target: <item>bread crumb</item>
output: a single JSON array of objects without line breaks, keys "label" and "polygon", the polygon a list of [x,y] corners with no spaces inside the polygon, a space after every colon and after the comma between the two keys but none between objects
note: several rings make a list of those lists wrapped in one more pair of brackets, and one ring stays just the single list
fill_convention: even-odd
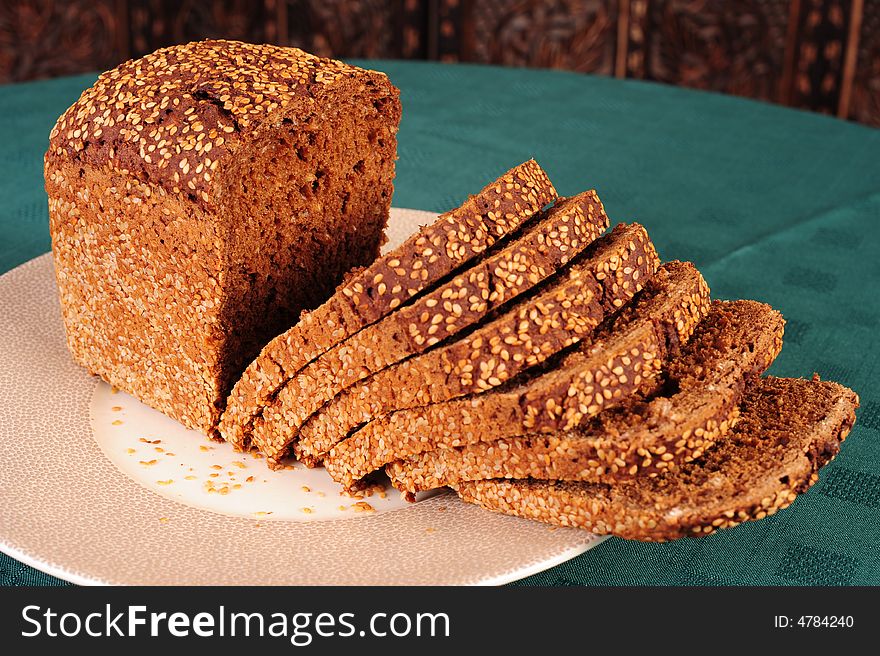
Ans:
[{"label": "bread crumb", "polygon": [[167,480],[161,480],[157,481],[158,484],[164,486],[170,485],[174,482],[172,478]]},{"label": "bread crumb", "polygon": [[338,510],[342,511],[346,511],[348,509],[347,506],[343,505],[339,505],[341,506],[338,506]]},{"label": "bread crumb", "polygon": [[114,395],[119,393],[119,389],[116,388],[111,386],[111,394],[115,394]]},{"label": "bread crumb", "polygon": [[123,424],[123,421],[119,420],[114,420],[114,421],[110,423],[114,426],[118,426]]},{"label": "bread crumb", "polygon": [[189,475],[184,477],[185,480],[197,480],[197,477],[192,475]]},{"label": "bread crumb", "polygon": [[234,461],[230,464],[241,469],[247,468],[246,467],[245,463],[239,461]]},{"label": "bread crumb", "polygon": [[154,450],[159,453],[163,453],[164,451],[165,450],[161,447],[154,447]]},{"label": "bread crumb", "polygon": [[301,490],[304,492],[308,493],[311,492],[311,488],[307,486],[301,486]]},{"label": "bread crumb", "polygon": [[205,452],[206,452],[212,449],[214,447],[209,447],[204,445],[200,445],[199,447],[200,451]]},{"label": "bread crumb", "polygon": [[359,501],[352,505],[355,512],[375,512],[375,508],[374,508],[368,503],[364,501]]},{"label": "bread crumb", "polygon": [[252,483],[254,480],[254,476],[248,476],[245,480],[245,482],[250,483]]},{"label": "bread crumb", "polygon": [[159,517],[159,522],[163,524],[168,522],[169,521],[167,517],[161,517],[160,519]]},{"label": "bread crumb", "polygon": [[136,449],[132,448],[129,448],[125,451],[129,454],[133,454],[136,453]]},{"label": "bread crumb", "polygon": [[222,469],[222,465],[218,465],[214,464],[216,465],[211,465],[211,468],[215,470],[220,470]]},{"label": "bread crumb", "polygon": [[350,498],[361,499],[370,497],[376,494],[382,498],[386,496],[382,496],[387,488],[385,484],[380,482],[368,485],[359,489],[350,491],[344,490],[340,493],[341,496],[345,496]]},{"label": "bread crumb", "polygon": [[111,409],[111,411],[116,412],[122,411],[124,407],[120,406],[113,406]]},{"label": "bread crumb", "polygon": [[307,507],[303,507],[300,511],[306,514],[311,514],[314,512],[312,508]]},{"label": "bread crumb", "polygon": [[265,516],[273,514],[273,511],[257,511],[253,513],[253,514],[258,517]]},{"label": "bread crumb", "polygon": [[151,459],[153,460],[145,461],[139,461],[139,465],[140,464],[144,466],[151,466],[155,465],[158,461],[155,459]]}]

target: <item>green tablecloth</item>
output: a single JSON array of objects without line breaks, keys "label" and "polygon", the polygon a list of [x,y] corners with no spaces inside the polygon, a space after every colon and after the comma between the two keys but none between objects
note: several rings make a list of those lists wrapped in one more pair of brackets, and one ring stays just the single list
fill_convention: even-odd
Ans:
[{"label": "green tablecloth", "polygon": [[[815,372],[855,388],[863,398],[858,422],[839,457],[824,471],[818,484],[783,513],[705,538],[653,546],[613,539],[572,561],[522,581],[526,584],[880,584],[880,372],[876,337],[880,324],[880,132],[829,118],[743,100],[649,84],[557,72],[401,62],[369,62],[387,73],[402,90],[404,118],[401,128],[395,206],[445,211],[507,168],[533,156],[545,167],[562,195],[596,187],[613,221],[638,220],[647,227],[662,257],[695,260],[718,298],[756,298],[778,307],[788,319],[785,346],[771,373],[806,377]],[[41,161],[52,122],[93,79],[90,75],[0,88],[0,273],[50,249]],[[58,583],[53,579],[0,554],[0,584]]]}]

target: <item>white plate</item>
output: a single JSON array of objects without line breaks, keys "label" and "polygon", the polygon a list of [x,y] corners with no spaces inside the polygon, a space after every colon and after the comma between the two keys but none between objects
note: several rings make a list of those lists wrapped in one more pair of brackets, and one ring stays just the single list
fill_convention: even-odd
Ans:
[{"label": "white plate", "polygon": [[[539,523],[487,512],[444,492],[408,505],[393,489],[361,500],[344,497],[322,469],[309,470],[299,465],[277,472],[269,471],[260,460],[234,453],[228,445],[213,443],[124,394],[116,393],[73,363],[66,349],[50,254],[35,259],[0,277],[0,550],[47,573],[79,584],[501,584],[544,570],[591,548],[602,539],[576,529],[557,529]],[[393,209],[389,229],[390,247],[436,216],[427,212]]]}]

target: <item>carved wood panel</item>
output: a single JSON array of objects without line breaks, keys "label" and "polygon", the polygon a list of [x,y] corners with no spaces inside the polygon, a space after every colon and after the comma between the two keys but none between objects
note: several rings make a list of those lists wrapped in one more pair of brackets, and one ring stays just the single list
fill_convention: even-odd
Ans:
[{"label": "carved wood panel", "polygon": [[623,77],[645,78],[647,51],[647,35],[649,28],[648,20],[649,0],[621,0],[621,18],[623,23],[618,39],[621,43],[621,54],[617,57],[616,76]]},{"label": "carved wood panel", "polygon": [[838,106],[850,12],[850,3],[843,0],[801,0],[801,4],[798,29],[799,39],[796,52],[792,87],[789,100],[792,105],[826,113],[833,113]]},{"label": "carved wood panel", "polygon": [[139,56],[163,46],[203,38],[218,37],[296,45],[322,55],[342,57],[409,58],[562,68],[583,72],[639,78],[775,101],[880,126],[880,0],[556,0],[0,0],[0,83],[106,69],[127,58]]},{"label": "carved wood panel", "polygon": [[743,0],[735,3],[724,0],[656,0],[650,3],[649,11],[641,12],[641,30],[646,35],[641,68],[633,71],[632,75],[668,83],[775,101],[779,98],[789,16],[789,0]]},{"label": "carved wood panel", "polygon": [[398,57],[403,53],[399,45],[402,40],[397,19],[401,11],[401,4],[396,0],[363,0],[356,2],[345,0],[278,0],[280,12],[278,20],[279,26],[278,43],[293,45],[322,56],[332,56],[342,52],[347,57],[381,58]]},{"label": "carved wood panel", "polygon": [[0,80],[24,80],[73,74],[95,69],[106,69],[127,58],[128,29],[124,2],[116,0],[4,0],[0,5]]},{"label": "carved wood panel", "polygon": [[598,0],[494,0],[487,2],[471,2],[464,6],[470,25],[460,51],[462,60],[506,65],[547,67],[610,75],[614,70],[619,2]]},{"label": "carved wood panel", "polygon": [[134,0],[128,3],[130,7],[133,53],[137,56],[165,46],[206,38],[225,38],[255,42],[275,41],[274,1],[265,2],[250,0]]},{"label": "carved wood panel", "polygon": [[852,89],[848,105],[843,113],[844,117],[851,118],[857,121],[880,127],[880,2],[874,1],[864,3],[859,34],[860,35],[853,74]]}]

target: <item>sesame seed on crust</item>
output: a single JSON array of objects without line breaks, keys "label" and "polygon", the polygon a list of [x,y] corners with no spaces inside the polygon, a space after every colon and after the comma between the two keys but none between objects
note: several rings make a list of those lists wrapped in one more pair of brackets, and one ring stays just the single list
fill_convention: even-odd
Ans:
[{"label": "sesame seed on crust", "polygon": [[[388,368],[348,388],[306,422],[293,446],[297,457],[315,462],[358,425],[396,410],[444,401],[469,394],[480,393],[498,386],[529,368],[544,362],[553,355],[591,335],[602,320],[631,299],[656,270],[659,261],[644,228],[637,224],[621,224],[609,235],[597,241],[584,257],[571,265],[562,275],[494,320],[483,324],[467,337]],[[640,281],[634,281],[633,271],[640,271]]]},{"label": "sesame seed on crust", "polygon": [[169,192],[191,191],[198,202],[215,203],[218,192],[215,162],[223,166],[234,156],[243,135],[284,114],[290,104],[302,105],[304,114],[322,90],[344,79],[357,79],[363,84],[391,85],[384,74],[359,68],[334,60],[315,56],[296,48],[218,40],[206,40],[163,48],[106,72],[61,116],[51,132],[46,161],[47,171],[56,168],[58,160],[75,160],[128,173],[138,179],[163,186]]},{"label": "sesame seed on crust", "polygon": [[[414,296],[429,288],[441,278],[478,256],[557,198],[555,189],[544,171],[534,160],[528,160],[505,173],[457,208],[442,215],[433,223],[422,228],[402,244],[366,268],[351,272],[330,299],[312,311],[304,313],[297,324],[268,343],[257,358],[249,365],[229,396],[219,427],[221,435],[239,449],[249,449],[254,421],[285,384],[308,363],[337,344],[405,304]],[[423,263],[418,270],[425,274],[415,281],[408,277],[416,262]],[[386,292],[379,294],[380,284]]]},{"label": "sesame seed on crust", "polygon": [[[409,493],[462,481],[497,478],[528,478],[570,480],[610,483],[657,475],[701,456],[710,445],[726,435],[736,421],[739,403],[747,383],[768,368],[780,351],[783,325],[781,315],[767,305],[749,301],[726,302],[716,301],[697,329],[694,339],[678,354],[672,357],[665,377],[652,388],[643,389],[614,409],[556,432],[553,425],[545,422],[518,434],[488,431],[458,448],[459,444],[439,444],[442,448],[392,464],[388,470],[394,484]],[[384,442],[393,442],[394,435],[383,432]]]},{"label": "sesame seed on crust", "polygon": [[[392,364],[428,349],[483,319],[490,312],[539,284],[584,250],[608,228],[608,219],[595,192],[589,191],[568,199],[561,199],[502,248],[491,253],[457,276],[338,344],[304,367],[283,386],[271,404],[270,410],[281,409],[285,419],[284,432],[294,436],[303,421],[343,389]],[[270,426],[251,433],[254,448],[264,450],[263,434],[274,435],[277,430]],[[373,280],[381,287],[384,277],[380,272]]]},{"label": "sesame seed on crust", "polygon": [[746,391],[740,407],[740,419],[724,440],[709,448],[705,454],[676,470],[613,485],[594,483],[536,480],[484,480],[458,483],[454,486],[462,499],[494,511],[563,526],[578,527],[597,533],[644,541],[663,541],[684,537],[699,537],[752,520],[761,519],[784,509],[818,480],[818,470],[833,459],[854,423],[859,400],[855,392],[835,383],[771,377],[755,381]]}]

